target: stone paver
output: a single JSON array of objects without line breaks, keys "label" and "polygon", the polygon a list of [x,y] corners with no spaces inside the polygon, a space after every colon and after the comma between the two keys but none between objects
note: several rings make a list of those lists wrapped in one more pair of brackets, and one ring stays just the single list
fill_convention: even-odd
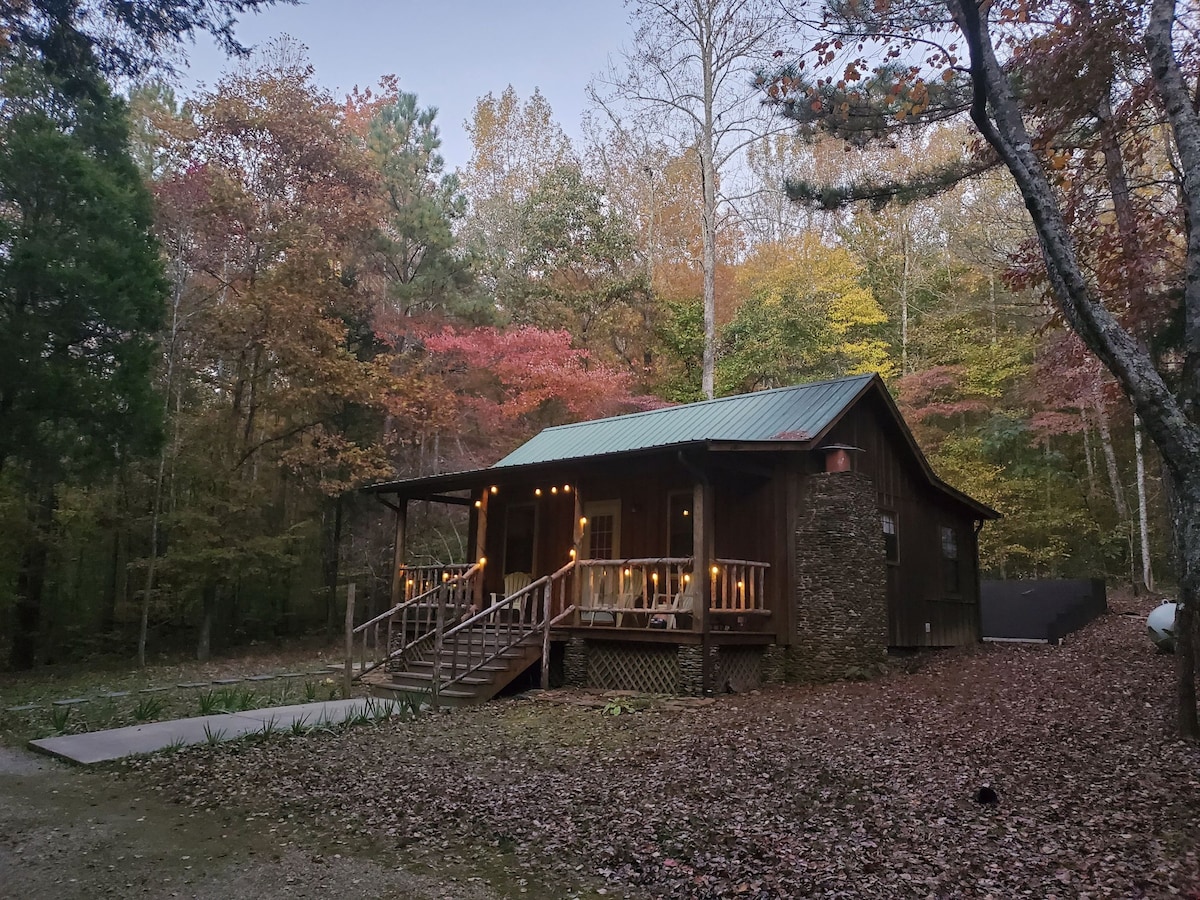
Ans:
[{"label": "stone paver", "polygon": [[89,765],[162,750],[174,746],[203,743],[213,740],[232,740],[262,730],[268,724],[277,731],[286,731],[297,721],[308,727],[324,723],[336,724],[361,713],[383,710],[386,705],[363,698],[320,702],[188,718],[30,741],[30,748],[80,765]]},{"label": "stone paver", "polygon": [[76,698],[61,699],[53,701],[53,705],[61,707],[78,705],[90,702],[90,698],[84,697],[78,697]]}]

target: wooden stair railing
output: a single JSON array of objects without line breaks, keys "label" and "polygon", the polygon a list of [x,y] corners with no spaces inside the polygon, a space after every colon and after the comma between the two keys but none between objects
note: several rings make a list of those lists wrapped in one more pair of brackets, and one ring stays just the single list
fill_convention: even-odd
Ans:
[{"label": "wooden stair railing", "polygon": [[[551,575],[543,577],[451,627],[439,630],[435,636],[431,706],[438,709],[440,692],[450,688],[521,647],[528,646],[540,633],[541,641],[541,682],[543,689],[548,688],[550,629],[570,617],[575,607],[565,604],[567,580],[574,569],[573,561]],[[540,604],[531,604],[531,614],[526,622],[522,612],[525,599],[540,600]]]},{"label": "wooden stair railing", "polygon": [[[425,647],[433,643],[436,635],[445,629],[447,623],[456,624],[470,607],[482,566],[477,563],[428,590],[397,605],[354,628],[351,637],[352,642],[358,638],[359,664],[353,675],[354,681],[386,664],[414,656],[420,659]],[[381,629],[386,623],[386,637],[381,649]],[[399,647],[393,646],[394,634],[399,634]],[[352,669],[354,660],[350,659],[347,667]]]}]

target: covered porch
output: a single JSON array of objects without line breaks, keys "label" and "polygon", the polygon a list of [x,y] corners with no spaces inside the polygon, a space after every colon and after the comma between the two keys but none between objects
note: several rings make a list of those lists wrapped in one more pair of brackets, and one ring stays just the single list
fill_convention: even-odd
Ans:
[{"label": "covered porch", "polygon": [[[773,527],[780,511],[769,470],[741,471],[714,465],[706,454],[646,454],[635,460],[593,461],[584,472],[578,466],[548,465],[511,470],[487,470],[394,483],[377,492],[395,514],[396,545],[393,604],[402,604],[474,566],[470,605],[477,611],[490,611],[494,618],[537,623],[550,616],[559,636],[575,631],[592,636],[627,634],[668,641],[709,633],[775,635],[780,628],[782,578],[776,575],[785,554],[782,527]],[[407,558],[408,506],[412,501],[457,504],[468,510],[467,562],[410,565]]]}]

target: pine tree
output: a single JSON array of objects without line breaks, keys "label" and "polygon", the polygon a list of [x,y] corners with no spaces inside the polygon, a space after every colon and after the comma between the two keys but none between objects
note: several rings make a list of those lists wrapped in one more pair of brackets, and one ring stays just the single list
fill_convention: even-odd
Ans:
[{"label": "pine tree", "polygon": [[21,488],[29,513],[17,583],[11,661],[15,668],[28,668],[36,660],[43,587],[59,485],[68,479],[77,484],[96,477],[129,456],[150,449],[158,438],[158,405],[150,382],[156,352],[150,336],[161,319],[165,286],[156,243],[151,235],[151,202],[127,150],[128,130],[124,108],[100,78],[86,46],[79,46],[77,67],[68,78],[20,54],[10,55],[0,70],[4,101],[0,118],[0,271],[0,469]]}]

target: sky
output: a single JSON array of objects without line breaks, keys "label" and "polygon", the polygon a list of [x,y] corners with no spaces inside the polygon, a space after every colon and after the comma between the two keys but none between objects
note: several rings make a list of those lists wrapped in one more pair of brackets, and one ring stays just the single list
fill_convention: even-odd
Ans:
[{"label": "sky", "polygon": [[[633,34],[623,0],[433,0],[311,0],[298,6],[278,6],[242,19],[236,33],[240,42],[249,46],[261,46],[284,33],[307,46],[317,81],[340,98],[352,88],[375,85],[381,75],[397,74],[402,90],[416,93],[421,106],[437,106],[447,170],[465,166],[472,150],[462,123],[469,118],[478,98],[490,92],[499,95],[510,82],[523,100],[538,87],[550,103],[556,118],[571,137],[578,140],[580,117],[587,105],[586,87],[630,42]],[[182,69],[181,91],[189,95],[198,83],[212,86],[231,62],[203,35],[188,52],[188,65]]]}]

